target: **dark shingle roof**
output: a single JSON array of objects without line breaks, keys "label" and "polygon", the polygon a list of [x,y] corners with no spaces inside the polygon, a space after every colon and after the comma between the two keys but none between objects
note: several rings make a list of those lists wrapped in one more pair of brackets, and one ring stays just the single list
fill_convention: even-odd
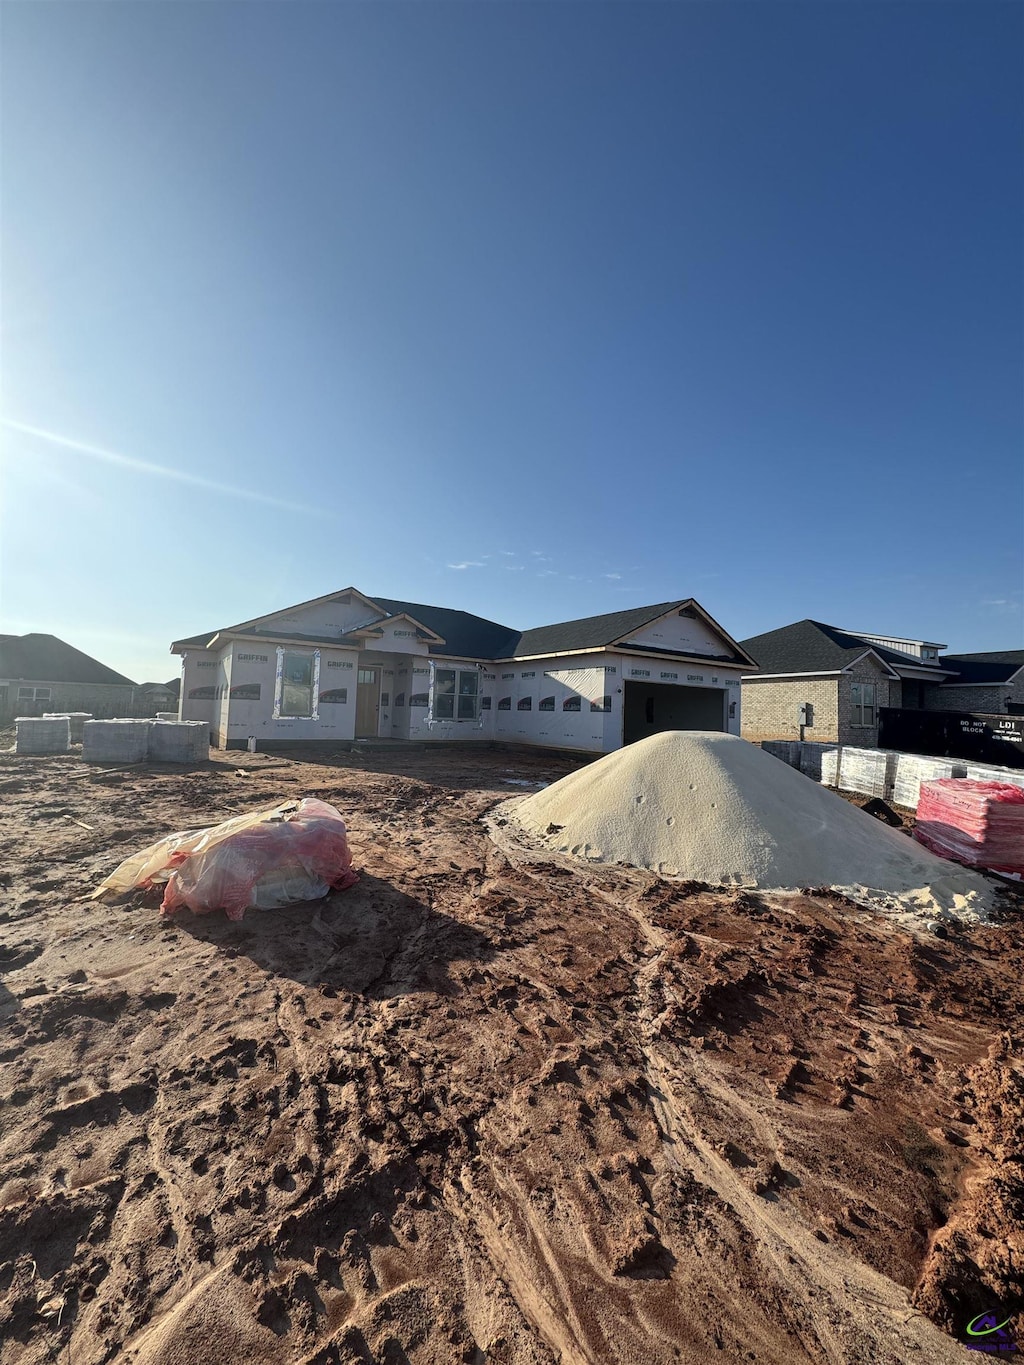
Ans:
[{"label": "dark shingle roof", "polygon": [[30,633],[22,636],[0,635],[0,678],[32,680],[42,682],[104,684],[135,686],[132,681],[51,634]]},{"label": "dark shingle roof", "polygon": [[[687,599],[626,609],[615,612],[538,627],[523,632],[465,611],[382,597],[369,598],[390,616],[406,614],[442,638],[445,644],[431,648],[431,653],[438,656],[495,660],[516,657],[550,655],[588,649],[599,649],[691,602]],[[340,637],[303,635],[292,632],[280,636],[271,625],[262,628],[258,623],[243,628],[225,628],[224,633],[236,636],[269,634],[279,638],[322,644],[340,643]],[[173,648],[206,646],[218,631],[212,631],[174,642]],[[712,655],[692,655],[746,666],[747,660],[731,652]]]},{"label": "dark shingle roof", "polygon": [[[742,647],[756,659],[765,675],[796,673],[831,672],[841,670],[869,649],[894,667],[922,667],[922,661],[837,628],[808,619],[740,642]],[[1024,664],[1024,650],[954,656],[944,655],[937,662],[936,681],[951,686],[961,683],[1005,682]]]},{"label": "dark shingle roof", "polygon": [[1024,664],[1024,650],[968,654],[942,657],[942,664],[955,672],[957,676],[948,680],[948,685],[953,686],[958,683],[1006,683]]},{"label": "dark shingle roof", "polygon": [[678,601],[621,610],[616,612],[538,627],[525,631],[520,635],[515,652],[519,656],[552,654],[584,649],[601,647],[681,606],[687,599]]},{"label": "dark shingle roof", "polygon": [[434,653],[453,657],[490,658],[506,657],[520,634],[508,627],[464,611],[380,597],[370,595],[371,599],[390,615],[407,614],[441,637],[446,643],[434,649]]},{"label": "dark shingle roof", "polygon": [[825,624],[806,619],[799,622],[743,640],[740,644],[759,664],[763,674],[831,672],[843,669],[870,648],[875,649],[883,658],[887,652],[859,638]]}]

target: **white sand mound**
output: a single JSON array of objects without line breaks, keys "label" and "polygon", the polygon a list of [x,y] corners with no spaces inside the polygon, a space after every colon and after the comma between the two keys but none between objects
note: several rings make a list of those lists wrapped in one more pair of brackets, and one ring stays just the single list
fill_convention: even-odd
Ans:
[{"label": "white sand mound", "polygon": [[654,735],[607,756],[516,803],[509,818],[546,847],[597,862],[617,862],[715,885],[734,885],[783,890],[830,885],[863,904],[934,915],[944,913],[984,917],[992,902],[993,887],[980,875],[938,857],[748,742],[720,732],[673,731]]}]

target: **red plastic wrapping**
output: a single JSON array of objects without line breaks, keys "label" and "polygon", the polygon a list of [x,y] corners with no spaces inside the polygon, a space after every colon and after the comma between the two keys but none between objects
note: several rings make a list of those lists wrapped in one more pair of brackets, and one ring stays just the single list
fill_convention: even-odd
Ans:
[{"label": "red plastic wrapping", "polygon": [[230,919],[240,920],[247,908],[274,909],[323,897],[331,889],[344,889],[356,883],[343,820],[336,808],[316,799],[306,798],[232,819],[213,827],[170,835],[121,863],[93,893],[94,898],[167,882],[161,909],[169,915],[186,906],[197,914],[223,909]]},{"label": "red plastic wrapping", "polygon": [[1024,873],[1024,789],[1002,783],[960,779],[940,779],[921,783],[916,825],[914,833],[916,839],[937,854],[970,866],[1005,872]]}]

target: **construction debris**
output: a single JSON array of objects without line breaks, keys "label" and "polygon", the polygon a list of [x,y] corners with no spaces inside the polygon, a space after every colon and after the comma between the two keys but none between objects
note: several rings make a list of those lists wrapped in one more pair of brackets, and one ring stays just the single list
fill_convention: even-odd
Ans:
[{"label": "construction debris", "polygon": [[93,899],[167,883],[161,910],[169,915],[184,907],[199,915],[223,908],[229,919],[242,920],[246,908],[275,909],[324,897],[330,889],[343,890],[359,880],[352,868],[344,821],[334,806],[306,797],[252,814],[240,816],[212,827],[170,835],[122,862],[93,893]]}]

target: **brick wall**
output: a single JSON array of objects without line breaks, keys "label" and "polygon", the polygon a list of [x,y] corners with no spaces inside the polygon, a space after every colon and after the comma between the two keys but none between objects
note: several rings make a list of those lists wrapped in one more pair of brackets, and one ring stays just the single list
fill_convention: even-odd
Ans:
[{"label": "brick wall", "polygon": [[[859,662],[851,672],[839,675],[777,680],[744,680],[742,686],[742,737],[752,741],[800,738],[799,710],[801,703],[810,703],[813,708],[813,724],[804,727],[803,737],[806,741],[849,744],[864,747],[877,747],[877,711],[879,707],[901,704],[900,680],[887,677],[884,668],[869,658]],[[872,683],[875,687],[875,722],[873,726],[853,725],[851,690],[852,683]]]},{"label": "brick wall", "polygon": [[[983,714],[1006,714],[1006,698],[1013,690],[1006,683],[1000,685],[964,687],[947,686],[930,688],[927,700],[927,709]],[[1019,698],[1014,695],[1014,700],[1024,700],[1024,694]]]},{"label": "brick wall", "polygon": [[[887,677],[884,669],[871,658],[861,660],[850,672],[840,676],[838,691],[838,735],[829,738],[838,738],[840,743],[865,748],[878,747],[878,707],[900,706],[902,697],[901,680]],[[851,695],[851,688],[854,683],[863,684],[873,684],[875,688],[875,701],[874,724],[870,726],[854,725]]]},{"label": "brick wall", "polygon": [[787,680],[751,679],[742,681],[741,734],[743,738],[757,742],[768,739],[800,739],[799,708],[804,702],[813,706],[813,725],[805,727],[804,738],[809,741],[831,742],[838,739],[839,710],[837,695],[839,681],[835,676]]}]

